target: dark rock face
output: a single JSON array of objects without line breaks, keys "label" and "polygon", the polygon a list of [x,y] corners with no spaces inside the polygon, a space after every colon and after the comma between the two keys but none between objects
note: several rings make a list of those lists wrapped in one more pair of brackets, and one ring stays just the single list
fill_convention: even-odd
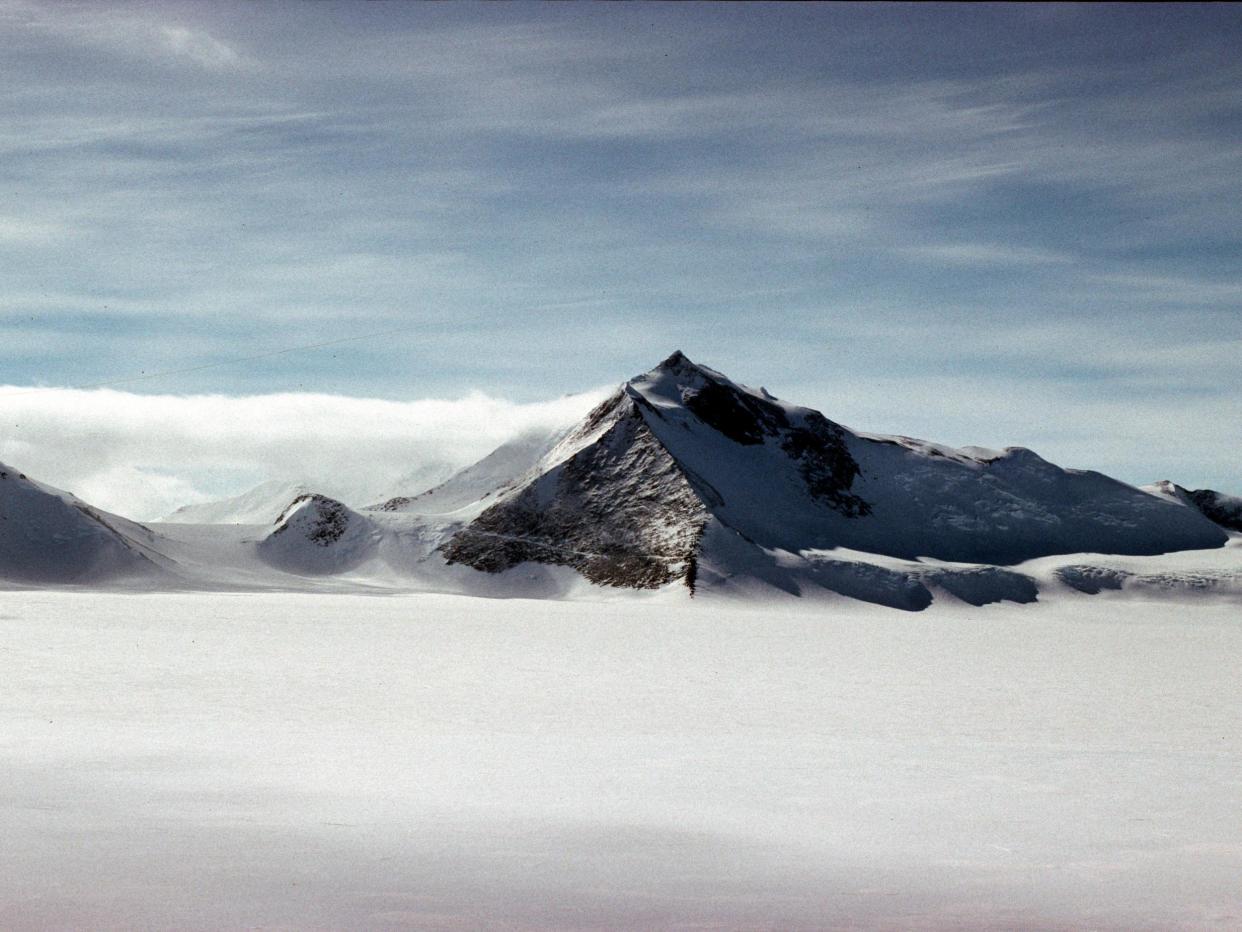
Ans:
[{"label": "dark rock face", "polygon": [[1063,583],[1080,592],[1093,595],[1105,590],[1119,590],[1123,588],[1126,580],[1131,578],[1132,574],[1122,570],[1101,566],[1084,564],[1065,566],[1057,569],[1055,575]]},{"label": "dark rock face", "polygon": [[512,497],[492,506],[441,548],[448,563],[462,563],[487,572],[500,572],[527,561],[573,567],[596,584],[637,588],[656,588],[694,573],[695,555],[708,513],[678,465],[648,429],[640,412],[628,399],[617,397],[609,409],[602,405],[588,417],[581,431],[585,435],[601,428],[610,417],[616,422],[598,439]]},{"label": "dark rock face", "polygon": [[1221,526],[1230,530],[1242,532],[1242,500],[1232,499],[1212,490],[1186,490],[1187,496],[1204,516]]},{"label": "dark rock face", "polygon": [[734,390],[729,387],[709,380],[703,387],[685,392],[682,401],[701,421],[735,442],[746,445],[762,443],[766,437],[773,436],[782,428],[788,427],[788,421],[783,410],[774,404]]},{"label": "dark rock face", "polygon": [[706,377],[706,383],[702,387],[683,392],[683,403],[702,422],[735,442],[744,445],[755,445],[770,439],[778,441],[783,451],[796,461],[811,496],[848,517],[860,517],[871,513],[869,504],[848,490],[859,473],[859,467],[846,446],[844,429],[815,411],[803,416],[801,425],[792,424],[782,407],[767,400],[744,392]]},{"label": "dark rock face", "polygon": [[800,471],[811,495],[848,517],[852,518],[865,516],[871,512],[871,505],[849,490],[861,470],[846,446],[844,429],[817,413],[813,413],[804,417],[804,426],[787,429],[781,447],[798,462]]},{"label": "dark rock face", "polygon": [[[307,539],[318,546],[327,547],[342,537],[348,525],[349,519],[348,512],[340,502],[319,494],[309,494],[297,497],[277,522],[283,521],[288,513],[299,505],[308,501],[312,502],[316,510],[315,516],[307,530]],[[272,534],[280,534],[288,530],[288,524],[281,524]]]},{"label": "dark rock face", "polygon": [[396,496],[385,501],[377,506],[374,510],[386,512],[393,512],[400,511],[414,501],[417,498],[413,496]]}]

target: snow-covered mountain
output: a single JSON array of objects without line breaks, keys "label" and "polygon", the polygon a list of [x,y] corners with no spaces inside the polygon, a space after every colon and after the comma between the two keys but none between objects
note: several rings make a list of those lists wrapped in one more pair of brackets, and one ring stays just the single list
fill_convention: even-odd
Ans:
[{"label": "snow-covered mountain", "polygon": [[24,583],[53,584],[67,583],[84,584],[121,578],[133,579],[159,576],[163,562],[156,549],[156,536],[144,526],[94,508],[68,493],[30,479],[13,468],[0,463],[0,579]]},{"label": "snow-covered mountain", "polygon": [[1095,472],[1062,469],[1024,448],[958,450],[907,438],[855,433],[810,409],[782,402],[763,390],[751,390],[676,352],[653,370],[626,383],[443,547],[447,560],[495,573],[527,561],[571,566],[596,583],[653,588],[678,579],[697,585],[707,567],[718,581],[768,563],[840,548],[891,557],[1005,565],[1052,554],[1079,552],[1146,554],[1221,546],[1228,535],[1205,517]]}]

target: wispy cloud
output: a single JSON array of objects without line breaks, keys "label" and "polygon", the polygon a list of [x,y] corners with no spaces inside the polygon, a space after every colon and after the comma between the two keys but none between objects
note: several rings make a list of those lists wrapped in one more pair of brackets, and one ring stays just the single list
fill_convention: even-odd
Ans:
[{"label": "wispy cloud", "polygon": [[1060,252],[1032,247],[1023,247],[992,243],[946,243],[933,245],[906,247],[905,252],[909,255],[937,262],[961,265],[1029,265],[1066,264],[1074,261],[1073,257]]},{"label": "wispy cloud", "polygon": [[[1240,397],[1213,347],[1242,337],[1236,309],[1242,277],[1242,122],[1239,118],[1242,28],[1224,7],[1171,8],[1155,22],[1106,5],[1041,16],[999,5],[982,14],[856,6],[717,7],[189,4],[8,4],[0,6],[7,78],[0,90],[0,365],[15,384],[93,384],[135,372],[178,368],[406,325],[410,336],[150,383],[164,391],[263,394],[309,390],[349,396],[462,396],[474,387],[528,401],[642,371],[676,346],[759,380],[801,385],[833,415],[835,391],[888,404],[884,379],[926,379],[976,413],[959,435],[978,439],[1009,379],[1087,399],[1146,393],[1142,369],[1185,397],[1213,380],[1218,407]],[[1093,421],[1077,402],[1056,414],[1068,436]],[[1028,435],[1014,408],[1012,438]],[[1239,451],[1217,454],[1219,472]]]},{"label": "wispy cloud", "polygon": [[0,243],[11,243],[45,245],[53,243],[69,234],[70,228],[58,222],[41,219],[0,215]]},{"label": "wispy cloud", "polygon": [[1145,274],[1141,273],[1112,273],[1095,276],[1100,285],[1111,286],[1147,300],[1175,306],[1188,305],[1225,305],[1235,309],[1242,301],[1242,279],[1222,281],[1207,277]]},{"label": "wispy cloud", "polygon": [[133,59],[178,62],[213,70],[232,68],[246,63],[236,50],[203,29],[163,19],[158,7],[138,9],[99,4],[53,4],[6,0],[0,7],[0,27],[40,34],[80,46]]}]

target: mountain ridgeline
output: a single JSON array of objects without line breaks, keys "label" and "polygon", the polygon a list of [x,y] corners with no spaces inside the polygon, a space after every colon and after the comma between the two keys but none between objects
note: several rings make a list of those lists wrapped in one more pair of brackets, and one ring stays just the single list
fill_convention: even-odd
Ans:
[{"label": "mountain ridgeline", "polygon": [[818,413],[738,384],[677,352],[649,372],[627,382],[554,447],[531,471],[450,538],[441,550],[448,561],[495,573],[526,562],[571,566],[596,583],[653,588],[678,579],[697,585],[706,570],[720,580],[744,572],[778,552],[798,555],[841,548],[908,559],[923,557],[974,563],[1011,564],[1041,556],[1085,551],[1141,555],[1221,546],[1228,535],[1200,511],[1179,506],[1098,473],[1061,469],[1024,448],[958,450],[903,437],[877,437],[853,432]]},{"label": "mountain ridgeline", "polygon": [[[182,509],[163,524],[135,525],[0,465],[0,579],[20,585],[373,588],[562,598],[603,587],[769,597],[776,590],[795,595],[827,593],[913,611],[927,607],[938,593],[972,604],[1033,601],[1046,585],[1090,593],[1119,588],[1242,593],[1236,534],[1242,533],[1242,499],[1165,482],[1140,489],[1096,472],[1061,468],[1025,448],[956,448],[907,437],[861,433],[760,389],[747,388],[677,352],[649,371],[627,381],[576,424],[526,432],[444,480],[443,464],[418,465],[387,498],[358,509],[299,484],[275,481],[234,499]],[[1193,572],[1134,564],[1134,558],[1197,551]],[[1026,562],[1073,554],[1051,565]]]}]

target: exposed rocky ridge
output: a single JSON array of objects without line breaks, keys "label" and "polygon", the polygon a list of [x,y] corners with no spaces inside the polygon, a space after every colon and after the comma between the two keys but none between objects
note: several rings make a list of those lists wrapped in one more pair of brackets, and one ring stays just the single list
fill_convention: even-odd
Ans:
[{"label": "exposed rocky ridge", "polygon": [[340,539],[344,535],[349,523],[349,511],[342,503],[314,492],[298,496],[277,520],[273,535],[285,533],[294,525],[293,517],[306,505],[308,514],[304,515],[301,524],[305,538],[313,544],[325,547]]},{"label": "exposed rocky ridge", "polygon": [[289,572],[314,575],[343,572],[359,565],[372,554],[378,544],[378,535],[371,521],[336,500],[320,494],[312,493],[299,496],[286,508],[271,531],[258,544],[259,553],[267,563]]},{"label": "exposed rocky ridge", "polygon": [[571,566],[597,584],[651,589],[688,576],[693,584],[695,554],[708,511],[684,473],[648,428],[635,402],[620,392],[596,408],[551,457],[566,456],[513,495],[492,506],[452,538],[442,550],[447,561],[494,573],[527,561]]}]

